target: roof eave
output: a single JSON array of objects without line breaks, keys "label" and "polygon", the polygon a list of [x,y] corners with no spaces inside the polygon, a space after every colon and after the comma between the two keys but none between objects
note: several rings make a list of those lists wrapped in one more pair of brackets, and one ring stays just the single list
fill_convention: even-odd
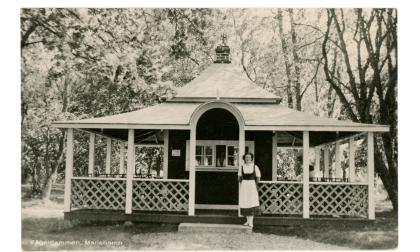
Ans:
[{"label": "roof eave", "polygon": [[217,100],[222,100],[227,102],[236,103],[255,103],[274,104],[279,104],[281,100],[279,97],[267,98],[252,98],[254,97],[246,98],[224,97],[218,97],[220,98],[214,97],[173,97],[173,98],[166,101],[166,102],[171,103],[181,103],[183,102],[188,103],[205,102]]},{"label": "roof eave", "polygon": [[[325,125],[249,125],[245,124],[245,130],[270,131],[329,131],[352,132],[389,132],[389,126],[383,125],[367,125],[353,126],[333,125],[329,126]],[[68,121],[66,122],[56,122],[52,124],[53,127],[60,128],[91,128],[114,129],[182,129],[186,130],[190,129],[190,124],[146,124],[124,123],[95,123],[73,122]]]},{"label": "roof eave", "polygon": [[324,131],[328,131],[351,132],[389,132],[389,126],[385,125],[377,125],[371,124],[373,125],[357,125],[353,126],[335,125],[245,125],[245,130],[268,131],[318,131],[316,132]]},{"label": "roof eave", "polygon": [[149,124],[127,123],[94,123],[78,122],[65,121],[61,122],[56,122],[52,123],[52,126],[58,128],[91,128],[112,129],[190,129],[190,126],[187,124]]}]

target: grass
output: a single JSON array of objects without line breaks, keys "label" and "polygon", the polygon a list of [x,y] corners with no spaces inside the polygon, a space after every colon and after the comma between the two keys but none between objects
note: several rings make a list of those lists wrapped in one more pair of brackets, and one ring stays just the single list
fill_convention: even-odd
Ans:
[{"label": "grass", "polygon": [[[392,249],[398,246],[398,215],[390,210],[389,201],[384,197],[378,197],[376,218],[374,222],[344,224],[340,223],[332,223],[313,226],[291,226],[273,227],[269,226],[255,227],[253,235],[243,235],[239,236],[222,234],[182,234],[177,232],[177,225],[169,224],[157,224],[137,223],[128,227],[122,223],[72,223],[63,220],[62,186],[54,186],[51,202],[22,198],[22,250],[84,250],[88,249],[115,250],[138,249],[240,249],[248,250],[253,249],[338,249],[342,248],[359,249]],[[23,196],[28,188],[22,187]],[[255,240],[255,244],[249,245],[251,240]]]},{"label": "grass", "polygon": [[280,227],[264,227],[258,228],[254,231],[265,233],[273,234],[277,235],[294,236],[319,242],[348,247],[355,249],[395,249],[398,245],[398,221],[397,214],[391,211],[386,211],[388,212],[377,213],[376,219],[374,223],[366,222],[364,225],[359,222],[356,224],[349,224],[333,223],[314,226],[294,226],[278,228]]},{"label": "grass", "polygon": [[149,233],[176,232],[178,225],[161,225],[139,224],[128,226],[121,224],[112,223],[104,224],[87,224],[89,223],[75,225],[60,218],[40,218],[34,219],[30,218],[22,221],[22,250],[74,250],[97,249],[107,250],[112,249],[116,250],[133,249],[145,246],[145,242],[133,240],[131,236],[141,233]]}]

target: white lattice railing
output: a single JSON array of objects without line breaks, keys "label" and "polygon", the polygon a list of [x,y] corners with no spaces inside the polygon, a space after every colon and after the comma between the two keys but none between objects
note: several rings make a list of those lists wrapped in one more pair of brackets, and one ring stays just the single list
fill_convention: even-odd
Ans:
[{"label": "white lattice railing", "polygon": [[332,183],[324,184],[326,183],[311,183],[309,186],[310,196],[309,200],[310,204],[310,215],[329,215],[348,216],[367,217],[368,207],[368,185],[364,184],[354,184]]},{"label": "white lattice railing", "polygon": [[126,187],[126,183],[125,179],[119,178],[72,178],[71,183],[71,208],[82,209],[109,209],[120,210],[125,208]]},{"label": "white lattice railing", "polygon": [[164,179],[160,180],[148,179],[133,179],[133,210],[160,211],[174,211],[183,212],[188,211],[189,183],[189,180]]},{"label": "white lattice railing", "polygon": [[303,210],[303,187],[302,183],[298,182],[272,181],[274,182],[266,181],[261,181],[258,187],[260,202],[261,210],[263,214],[301,214]]},{"label": "white lattice railing", "polygon": [[[311,216],[322,215],[354,216],[361,217],[367,217],[368,209],[368,184],[356,183],[345,184],[337,182],[309,182],[309,211]],[[184,212],[188,211],[189,180],[163,179],[135,179],[133,181],[133,210],[154,211],[171,211]],[[126,188],[126,178],[118,178],[80,177],[76,177],[71,179],[71,209],[102,209],[125,210]],[[258,186],[262,214],[294,214],[298,215],[303,213],[303,186],[302,182],[282,181],[261,181]]]}]

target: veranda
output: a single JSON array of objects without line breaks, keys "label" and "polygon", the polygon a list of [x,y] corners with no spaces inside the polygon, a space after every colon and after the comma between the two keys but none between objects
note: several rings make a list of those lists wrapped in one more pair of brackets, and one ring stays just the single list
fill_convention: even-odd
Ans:
[{"label": "veranda", "polygon": [[[276,217],[299,216],[304,219],[335,216],[375,219],[374,189],[373,132],[367,132],[340,138],[322,145],[312,147],[315,153],[314,173],[310,176],[309,150],[309,136],[317,137],[317,132],[302,131],[300,139],[295,133],[294,138],[301,142],[303,153],[303,172],[300,180],[289,179],[283,180],[277,176],[277,149],[281,144],[284,131],[272,131],[273,143],[271,147],[273,160],[271,181],[265,180],[260,182],[259,189],[261,209],[264,217]],[[189,168],[189,179],[168,179],[168,158],[169,154],[168,141],[169,129],[158,129],[162,136],[164,153],[163,166],[163,176],[159,178],[141,178],[141,174],[135,174],[135,153],[136,139],[148,130],[142,129],[118,129],[127,134],[127,140],[106,137],[106,150],[105,173],[100,173],[94,170],[95,134],[90,130],[88,174],[77,177],[73,176],[73,128],[67,128],[67,135],[65,202],[65,212],[68,213],[82,209],[111,210],[118,210],[128,215],[135,213],[159,214],[172,213],[193,216],[197,215],[195,203],[196,172],[193,165]],[[367,181],[361,182],[356,182],[355,169],[355,137],[367,137],[367,166],[368,172]],[[348,170],[342,170],[340,158],[335,158],[335,164],[329,164],[330,146],[335,146],[336,157],[340,157],[339,152],[341,144],[348,144],[349,162]],[[119,170],[111,173],[111,144],[120,144],[119,165]],[[190,163],[195,162],[195,129],[193,124],[190,133]],[[239,156],[245,151],[244,144],[245,129],[241,129],[239,141]],[[323,164],[321,164],[321,155],[323,155]]]}]

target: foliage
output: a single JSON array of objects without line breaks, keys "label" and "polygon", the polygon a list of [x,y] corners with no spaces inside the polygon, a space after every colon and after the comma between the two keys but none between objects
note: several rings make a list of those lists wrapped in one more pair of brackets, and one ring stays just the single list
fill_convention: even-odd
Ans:
[{"label": "foliage", "polygon": [[[34,193],[48,192],[56,179],[62,179],[64,168],[63,160],[65,133],[50,126],[52,121],[78,119],[110,115],[131,111],[159,103],[181,86],[192,80],[214,61],[213,50],[220,41],[221,32],[226,33],[231,51],[232,64],[240,66],[248,78],[260,86],[280,96],[284,105],[323,116],[352,120],[358,122],[387,124],[391,126],[391,132],[375,138],[375,161],[379,174],[397,209],[397,102],[397,37],[396,32],[397,18],[395,9],[177,9],[36,9],[21,9],[21,70],[22,181],[32,181]],[[85,133],[76,133],[75,158],[76,174],[86,174],[87,138]],[[160,166],[160,151],[151,149],[138,156],[146,161],[148,169]],[[98,136],[97,169],[103,169],[103,141]],[[112,151],[116,156],[120,147],[114,146]],[[113,163],[113,170],[119,164]]]},{"label": "foliage", "polygon": [[277,172],[278,176],[282,179],[290,180],[294,180],[298,179],[302,172],[302,150],[296,149],[279,149],[277,153]]},{"label": "foliage", "polygon": [[345,10],[327,9],[327,25],[322,45],[322,56],[324,64],[324,73],[327,81],[338,96],[343,108],[343,118],[362,123],[376,123],[390,126],[390,132],[379,135],[375,138],[375,169],[381,178],[393,204],[394,209],[398,210],[398,182],[397,159],[398,155],[397,132],[397,17],[396,9],[363,9]]},{"label": "foliage", "polygon": [[141,147],[137,148],[136,155],[136,163],[137,165],[135,173],[143,177],[163,177],[163,148],[159,147]]}]

